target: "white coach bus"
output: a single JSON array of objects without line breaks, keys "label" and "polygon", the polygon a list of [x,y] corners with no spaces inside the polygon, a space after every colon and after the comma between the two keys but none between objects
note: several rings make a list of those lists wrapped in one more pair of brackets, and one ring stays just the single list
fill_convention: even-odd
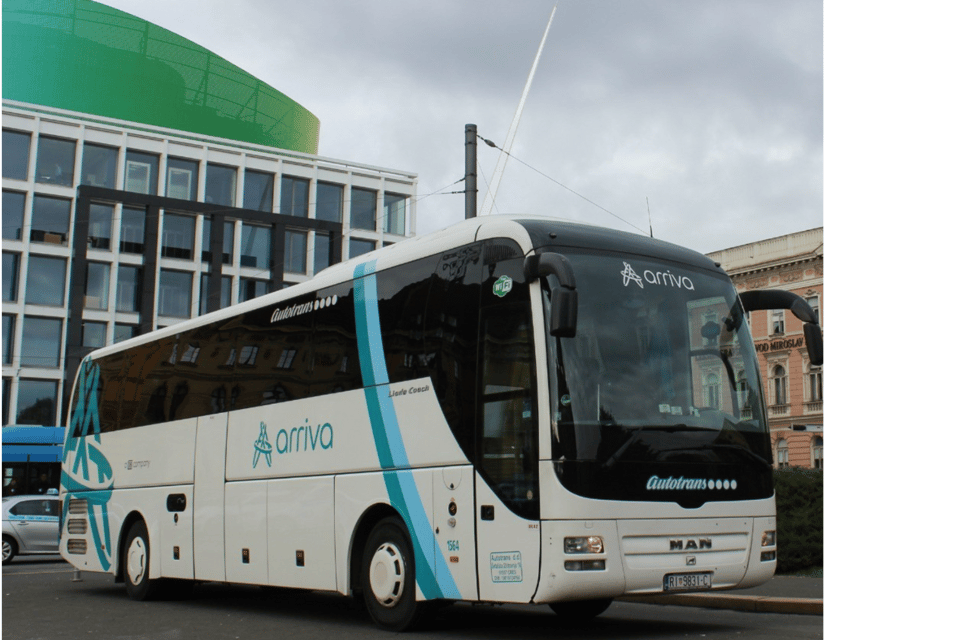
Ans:
[{"label": "white coach bus", "polygon": [[75,382],[61,477],[63,557],[80,570],[113,573],[134,599],[151,599],[207,581],[290,587],[358,595],[378,626],[407,629],[435,604],[445,602],[548,603],[559,615],[597,616],[617,595],[753,587],[774,576],[777,546],[770,437],[764,410],[762,380],[744,311],[788,307],[804,321],[810,359],[821,360],[822,344],[814,313],[793,293],[753,292],[740,298],[722,268],[698,253],[646,237],[563,221],[495,217],[475,219],[332,266],[305,283],[95,351],[84,360]]}]

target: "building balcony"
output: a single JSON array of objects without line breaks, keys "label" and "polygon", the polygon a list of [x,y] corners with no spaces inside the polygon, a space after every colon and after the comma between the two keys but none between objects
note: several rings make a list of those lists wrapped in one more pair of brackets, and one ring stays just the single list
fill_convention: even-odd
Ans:
[{"label": "building balcony", "polygon": [[823,414],[823,404],[822,400],[804,402],[804,414]]}]

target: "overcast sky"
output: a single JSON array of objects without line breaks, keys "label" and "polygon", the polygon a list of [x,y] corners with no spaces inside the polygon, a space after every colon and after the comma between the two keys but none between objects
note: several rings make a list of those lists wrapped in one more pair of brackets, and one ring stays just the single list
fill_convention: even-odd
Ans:
[{"label": "overcast sky", "polygon": [[[509,160],[495,205],[495,213],[538,214],[585,220],[620,229],[648,229],[648,197],[655,237],[707,252],[823,225],[823,8],[818,0],[605,0],[560,0],[511,152],[515,157],[584,197],[575,195],[516,160]],[[418,233],[429,232],[463,219],[463,195],[426,196],[464,176],[464,124],[477,123],[479,134],[502,146],[555,0],[500,1],[378,0],[333,1],[105,0],[107,4],[158,24],[207,48],[298,101],[321,119],[319,155],[413,172],[419,174]],[[500,152],[479,146],[481,205]]]}]

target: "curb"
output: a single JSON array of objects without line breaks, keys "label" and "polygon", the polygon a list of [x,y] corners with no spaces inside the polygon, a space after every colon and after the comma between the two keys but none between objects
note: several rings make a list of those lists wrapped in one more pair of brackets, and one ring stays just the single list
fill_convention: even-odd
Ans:
[{"label": "curb", "polygon": [[823,600],[757,596],[747,596],[708,594],[684,594],[674,595],[627,596],[618,599],[622,601],[639,603],[728,609],[741,611],[790,614],[815,615],[823,615]]}]

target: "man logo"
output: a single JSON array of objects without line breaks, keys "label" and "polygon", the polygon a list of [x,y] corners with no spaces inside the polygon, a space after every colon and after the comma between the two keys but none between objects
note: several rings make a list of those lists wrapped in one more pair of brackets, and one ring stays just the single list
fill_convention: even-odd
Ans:
[{"label": "man logo", "polygon": [[699,539],[674,539],[669,541],[670,551],[702,550],[708,549],[712,549],[712,539],[708,538],[701,538]]}]

